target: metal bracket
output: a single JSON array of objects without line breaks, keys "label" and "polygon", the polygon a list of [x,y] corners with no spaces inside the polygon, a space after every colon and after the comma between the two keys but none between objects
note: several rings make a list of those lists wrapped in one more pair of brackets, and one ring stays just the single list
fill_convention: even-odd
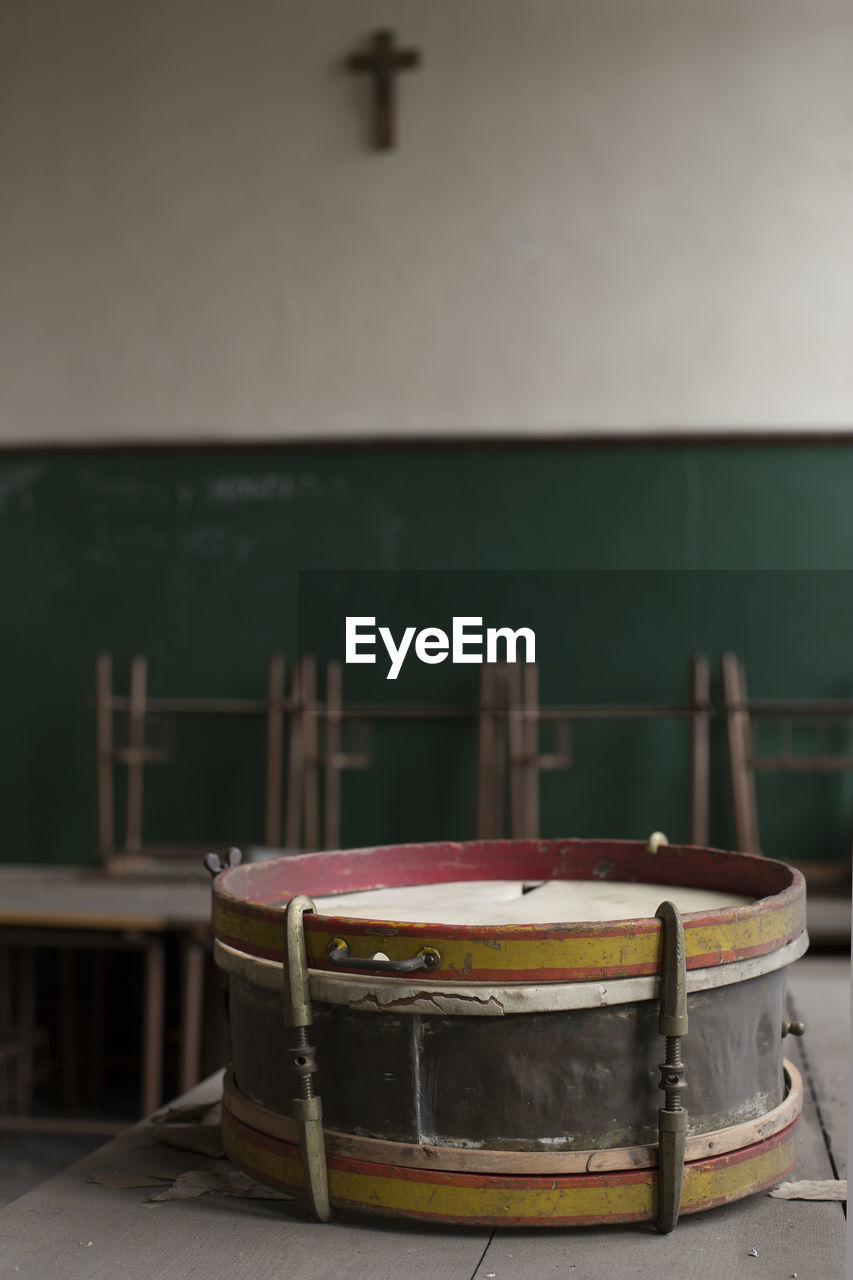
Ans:
[{"label": "metal bracket", "polygon": [[284,941],[284,1024],[293,1029],[293,1069],[299,1077],[299,1096],[293,1099],[293,1113],[299,1127],[301,1157],[310,1207],[315,1218],[322,1222],[330,1221],[332,1214],[329,1199],[321,1098],[314,1093],[313,1075],[316,1071],[316,1048],[308,1042],[307,1029],[313,1022],[303,924],[303,913],[316,911],[311,898],[300,894],[289,901],[285,910]]},{"label": "metal bracket", "polygon": [[658,1030],[665,1038],[665,1062],[660,1064],[661,1078],[659,1086],[664,1092],[664,1106],[658,1112],[659,1149],[658,1154],[658,1231],[664,1234],[672,1231],[678,1221],[683,1183],[686,1133],[688,1112],[681,1104],[681,1097],[686,1089],[686,1068],[681,1059],[681,1038],[687,1034],[688,1024],[686,1002],[686,961],[681,913],[674,903],[665,900],[657,909],[656,916],[662,920],[662,963]]},{"label": "metal bracket", "polygon": [[394,961],[387,958],[358,958],[350,956],[348,943],[342,938],[334,938],[328,943],[327,951],[328,959],[332,964],[349,969],[382,972],[404,973],[424,969],[429,971],[440,967],[440,954],[432,947],[423,947],[413,956],[407,959]]}]

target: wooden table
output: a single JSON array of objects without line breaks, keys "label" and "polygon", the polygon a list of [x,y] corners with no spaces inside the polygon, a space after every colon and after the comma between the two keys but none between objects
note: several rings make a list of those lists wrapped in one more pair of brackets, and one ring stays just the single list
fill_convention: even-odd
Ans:
[{"label": "wooden table", "polygon": [[[677,1280],[784,1280],[796,1272],[800,1280],[840,1280],[844,1266],[844,1214],[839,1203],[776,1200],[765,1194],[681,1220],[673,1234],[663,1238],[648,1226],[544,1231],[429,1227],[339,1213],[329,1225],[312,1224],[296,1203],[204,1198],[151,1205],[144,1189],[109,1190],[86,1180],[107,1172],[177,1175],[191,1170],[227,1168],[226,1163],[159,1146],[143,1123],[7,1207],[0,1215],[0,1280],[161,1280],[198,1276],[211,1280],[280,1280],[284,1276],[308,1280],[405,1280],[532,1280],[633,1280],[638,1276]],[[808,1022],[804,1058],[799,1041],[788,1040],[787,1050],[805,1076],[806,1102],[798,1143],[797,1179],[846,1177],[846,1147],[849,966],[846,960],[804,960],[791,969],[792,1013]],[[198,1085],[188,1100],[214,1099],[220,1091],[220,1076]]]},{"label": "wooden table", "polygon": [[[73,1109],[76,1054],[74,951],[88,948],[99,954],[112,949],[131,949],[141,952],[144,970],[140,1075],[142,1116],[150,1113],[161,1103],[165,1004],[165,937],[174,932],[181,938],[182,1026],[179,1077],[181,1089],[189,1088],[199,1077],[204,951],[209,932],[210,908],[209,881],[204,874],[195,879],[139,877],[109,878],[93,868],[7,865],[0,868],[0,1016],[9,1021],[10,990],[14,987],[19,1013],[17,1031],[22,1043],[31,1045],[34,1022],[34,948],[60,948],[61,1025],[60,1030],[64,1104]],[[17,1114],[0,1115],[0,1128],[26,1128],[31,1078],[31,1055],[21,1054]],[[93,1006],[92,1036],[103,1035],[104,1010]]]}]

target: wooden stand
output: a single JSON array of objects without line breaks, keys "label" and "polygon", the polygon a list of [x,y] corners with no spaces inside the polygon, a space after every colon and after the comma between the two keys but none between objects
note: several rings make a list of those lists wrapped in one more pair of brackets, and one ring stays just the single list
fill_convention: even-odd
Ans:
[{"label": "wooden stand", "polygon": [[[365,734],[356,752],[344,752],[341,747],[343,722],[345,715],[342,700],[342,668],[340,662],[330,660],[325,667],[325,703],[317,702],[316,663],[313,655],[303,655],[295,665],[290,706],[290,739],[288,760],[287,809],[285,844],[288,849],[336,849],[340,842],[340,774],[345,769],[363,769],[369,767],[370,759]],[[321,773],[323,778],[322,793],[322,834],[320,813]],[[270,841],[271,848],[279,841]]]},{"label": "wooden stand", "polygon": [[[508,834],[517,838],[536,837],[539,833],[539,772],[567,768],[571,762],[568,718],[540,710],[538,698],[538,670],[535,665],[495,664],[482,667],[478,719],[477,836],[483,839],[499,837],[504,829],[504,801],[508,792]],[[539,745],[540,723],[547,718],[555,732],[554,750],[541,754]]]},{"label": "wooden stand", "polygon": [[[534,838],[540,834],[538,781],[540,772],[571,767],[570,724],[577,721],[688,719],[690,730],[690,843],[699,846],[707,844],[709,808],[709,750],[710,696],[709,667],[706,656],[698,653],[691,658],[691,698],[687,705],[647,704],[574,704],[546,707],[539,706],[537,667],[501,664],[482,667],[478,727],[477,835],[482,839],[505,835]],[[542,753],[539,746],[540,725],[551,725],[555,734],[552,750]],[[508,814],[505,822],[503,798],[508,791]]]},{"label": "wooden stand", "polygon": [[[128,697],[112,692],[112,655],[102,652],[95,661],[95,713],[97,765],[97,816],[98,854],[106,872],[160,868],[166,860],[200,858],[217,841],[194,845],[144,843],[144,766],[171,762],[174,754],[171,739],[171,723],[178,716],[264,715],[267,723],[267,761],[265,822],[265,839],[272,844],[280,843],[283,718],[287,705],[284,695],[284,658],[274,653],[269,662],[266,699],[149,697],[147,693],[147,658],[138,654],[131,661]],[[115,838],[115,764],[126,768],[125,830],[122,842]]]},{"label": "wooden stand", "polygon": [[12,948],[0,942],[0,1113],[24,1115],[29,1111],[33,1082],[33,1068],[38,1035],[35,1023],[35,958],[32,946]]},{"label": "wooden stand", "polygon": [[[730,771],[734,811],[736,848],[743,852],[761,852],[755,781],[756,772],[791,772],[836,773],[853,771],[853,756],[830,752],[828,726],[853,721],[853,699],[748,699],[745,666],[732,651],[722,657],[722,669]],[[843,862],[803,862],[796,864],[809,872],[810,885],[843,886],[849,895],[850,858]],[[776,724],[779,748],[775,754],[757,754],[753,742],[753,718]],[[800,727],[810,725],[817,729],[816,751],[809,753],[794,749],[794,724]]]}]

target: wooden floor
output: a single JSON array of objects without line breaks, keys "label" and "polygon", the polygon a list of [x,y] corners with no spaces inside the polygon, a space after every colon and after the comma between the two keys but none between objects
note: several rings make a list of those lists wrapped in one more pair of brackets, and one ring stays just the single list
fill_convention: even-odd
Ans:
[{"label": "wooden floor", "polygon": [[[288,1280],[589,1280],[766,1280],[784,1280],[796,1273],[800,1280],[837,1280],[844,1275],[845,1218],[840,1203],[777,1200],[764,1193],[736,1204],[682,1219],[672,1236],[661,1237],[649,1226],[543,1231],[431,1228],[340,1214],[324,1227],[310,1222],[294,1203],[203,1198],[150,1205],[143,1189],[110,1190],[87,1181],[94,1174],[112,1173],[176,1175],[189,1170],[223,1168],[225,1163],[158,1146],[143,1123],[0,1211],[0,1280]],[[792,1014],[807,1022],[805,1041],[787,1040],[786,1050],[804,1073],[806,1100],[794,1177],[824,1179],[846,1176],[850,972],[847,960],[804,958],[790,972]],[[215,1097],[220,1083],[215,1078],[197,1087],[190,1098]]]}]

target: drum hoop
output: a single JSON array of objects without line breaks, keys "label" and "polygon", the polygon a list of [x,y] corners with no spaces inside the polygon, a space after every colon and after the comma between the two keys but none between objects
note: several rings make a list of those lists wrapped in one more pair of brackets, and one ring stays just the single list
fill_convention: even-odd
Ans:
[{"label": "drum hoop", "polygon": [[[495,878],[628,879],[688,887],[720,887],[756,895],[752,904],[683,913],[687,969],[725,965],[779,949],[798,937],[805,927],[805,880],[798,870],[759,856],[685,846],[663,846],[651,853],[641,841],[525,840],[403,846],[301,855],[225,869],[213,884],[213,933],[222,942],[262,958],[277,960],[281,949],[283,907],[289,894],[346,892],[421,879],[423,883],[450,883],[458,879]],[[660,921],[649,917],[613,921],[492,925],[448,925],[352,918],[315,913],[304,917],[306,948],[311,968],[332,969],[326,954],[333,939],[343,936],[353,958],[365,958],[380,950],[397,962],[426,945],[439,953],[441,962],[425,981],[547,982],[655,975],[659,964]],[[276,887],[285,897],[266,903],[257,900],[272,874],[288,881]]]},{"label": "drum hoop", "polygon": [[[655,1168],[657,1164],[657,1143],[627,1147],[558,1151],[524,1151],[479,1147],[454,1147],[437,1145],[426,1140],[420,1143],[399,1143],[326,1129],[325,1138],[327,1155],[397,1166],[451,1172],[531,1176],[608,1173]],[[801,1075],[790,1061],[783,1060],[786,1091],[782,1102],[760,1117],[686,1138],[685,1161],[690,1162],[742,1150],[784,1131],[797,1120],[802,1111],[803,1091]],[[295,1120],[252,1101],[238,1089],[232,1066],[225,1071],[223,1106],[236,1120],[274,1139],[298,1145],[298,1127]]]},{"label": "drum hoop", "polygon": [[[310,969],[310,998],[329,1004],[343,1005],[370,1013],[427,1014],[446,1016],[496,1016],[612,1006],[638,1001],[656,1000],[659,993],[659,977],[654,975],[593,982],[509,983],[436,983],[401,978]],[[784,968],[802,956],[809,946],[805,929],[796,939],[775,951],[724,965],[686,971],[687,994],[738,983]],[[253,984],[280,993],[282,989],[282,962],[261,958],[214,939],[214,960],[222,971],[245,979]]]}]

